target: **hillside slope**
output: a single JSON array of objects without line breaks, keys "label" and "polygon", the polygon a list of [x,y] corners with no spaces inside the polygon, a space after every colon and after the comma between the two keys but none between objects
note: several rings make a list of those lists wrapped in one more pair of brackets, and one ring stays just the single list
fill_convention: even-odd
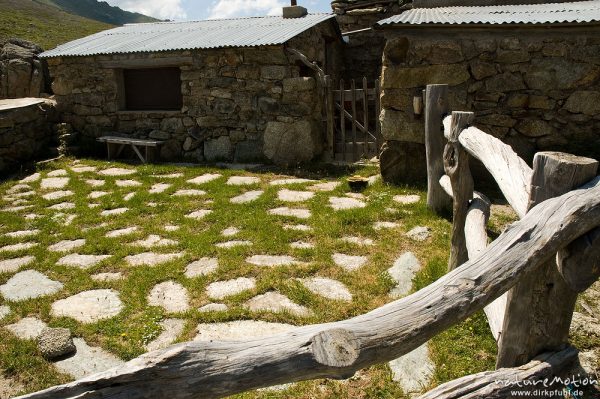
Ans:
[{"label": "hillside slope", "polygon": [[159,20],[142,14],[122,10],[121,8],[112,6],[104,1],[90,0],[34,0],[36,2],[54,6],[69,13],[108,24],[115,25],[121,25],[129,23],[155,22]]},{"label": "hillside slope", "polygon": [[112,25],[70,14],[55,7],[29,0],[0,0],[0,40],[12,37],[16,37],[34,42],[47,50],[55,47],[60,44],[104,30],[112,28]]}]

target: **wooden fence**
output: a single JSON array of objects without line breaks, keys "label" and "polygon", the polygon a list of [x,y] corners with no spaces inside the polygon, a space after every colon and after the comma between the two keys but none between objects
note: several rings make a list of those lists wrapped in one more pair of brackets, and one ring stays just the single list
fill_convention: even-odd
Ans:
[{"label": "wooden fence", "polygon": [[[597,163],[593,160],[555,153],[539,153],[532,170],[505,144],[470,125],[474,116],[470,113],[454,113],[442,123],[443,112],[430,109],[428,113],[427,157],[432,179],[428,198],[437,208],[452,204],[454,215],[450,270],[445,276],[417,292],[360,316],[337,322],[299,327],[288,332],[265,338],[235,342],[186,342],[146,354],[119,367],[70,383],[27,395],[21,398],[167,398],[171,399],[218,398],[261,387],[316,378],[345,379],[367,366],[392,360],[415,349],[437,334],[485,308],[499,344],[498,370],[471,375],[442,385],[421,397],[429,399],[509,397],[512,388],[499,380],[536,380],[554,375],[576,358],[577,350],[566,345],[566,335],[574,301],[571,297],[558,299],[556,290],[537,291],[535,285],[544,284],[551,278],[561,278],[572,297],[599,278],[600,177],[594,177]],[[489,202],[485,196],[474,191],[467,162],[470,155],[480,159],[496,179],[509,202],[521,217],[488,246],[485,228],[489,214]],[[427,105],[438,109],[447,102],[447,86],[430,86],[427,90]],[[537,311],[553,311],[553,317],[539,320]],[[533,344],[528,334],[532,328],[539,331]],[[523,309],[536,317],[523,317]],[[546,336],[549,328],[555,328],[551,337]],[[537,301],[529,301],[533,293]]]}]

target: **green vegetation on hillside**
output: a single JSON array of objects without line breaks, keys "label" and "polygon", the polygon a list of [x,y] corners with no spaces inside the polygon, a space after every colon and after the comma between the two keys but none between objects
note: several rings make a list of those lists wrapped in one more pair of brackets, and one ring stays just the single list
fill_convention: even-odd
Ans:
[{"label": "green vegetation on hillside", "polygon": [[103,30],[110,29],[114,26],[78,16],[60,10],[55,7],[37,3],[31,0],[0,0],[0,40],[15,37],[31,41],[41,46],[46,50],[51,49],[60,44],[86,36]]},{"label": "green vegetation on hillside", "polygon": [[90,19],[114,25],[121,25],[129,23],[136,23],[155,22],[159,20],[142,14],[122,10],[121,8],[112,6],[104,1],[90,0],[33,0],[36,2],[53,6],[72,14],[84,17]]}]

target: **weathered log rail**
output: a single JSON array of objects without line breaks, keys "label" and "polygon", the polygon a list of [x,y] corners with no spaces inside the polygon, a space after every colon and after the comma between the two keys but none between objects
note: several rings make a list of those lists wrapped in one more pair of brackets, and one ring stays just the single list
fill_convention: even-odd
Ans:
[{"label": "weathered log rail", "polygon": [[[361,368],[394,359],[415,349],[437,334],[460,322],[485,307],[488,315],[496,311],[503,316],[495,318],[497,335],[501,341],[506,318],[505,302],[498,302],[511,289],[542,270],[561,253],[562,275],[570,275],[580,289],[594,280],[596,269],[572,254],[579,249],[588,254],[596,254],[600,221],[600,177],[595,177],[579,188],[554,195],[523,213],[521,219],[510,226],[494,241],[488,245],[485,229],[489,215],[490,202],[484,195],[470,190],[472,197],[454,194],[463,188],[449,177],[432,175],[441,189],[452,196],[454,203],[459,198],[469,203],[460,205],[461,212],[467,212],[460,218],[468,260],[452,269],[445,276],[417,292],[360,316],[337,322],[299,327],[288,332],[261,339],[231,342],[186,342],[146,354],[119,367],[70,383],[23,396],[22,399],[110,398],[115,399],[167,398],[171,399],[218,398],[265,386],[324,377],[338,379],[348,378]],[[445,384],[426,394],[423,398],[468,398],[507,397],[506,387],[492,382],[505,377],[531,379],[553,374],[576,356],[573,348],[546,354],[519,368],[506,368],[465,377]],[[469,159],[454,156],[464,150],[479,159],[478,150],[468,150],[461,139],[462,133],[473,128],[467,127],[470,117],[460,118],[467,123],[456,121],[447,158],[447,171]],[[523,167],[518,172],[517,181],[526,194],[530,192],[530,182],[523,186],[529,171]],[[523,207],[523,193],[510,193],[514,206]],[[499,148],[499,153],[520,165],[505,148]],[[496,174],[515,173],[498,166]]]}]

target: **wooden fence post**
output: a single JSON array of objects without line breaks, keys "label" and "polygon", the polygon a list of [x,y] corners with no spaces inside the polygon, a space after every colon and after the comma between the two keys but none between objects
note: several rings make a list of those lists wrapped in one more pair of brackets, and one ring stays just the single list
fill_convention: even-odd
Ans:
[{"label": "wooden fence post", "polygon": [[425,140],[427,164],[428,189],[427,192],[427,204],[428,208],[437,213],[450,210],[452,207],[452,200],[445,192],[439,184],[439,180],[444,174],[443,152],[445,144],[445,140],[443,132],[442,121],[444,115],[448,113],[448,85],[443,84],[427,85],[424,96],[425,108]]},{"label": "wooden fence post", "polygon": [[[577,293],[565,281],[558,271],[556,261],[552,260],[539,267],[536,271],[525,276],[508,292],[507,305],[498,349],[497,368],[518,366],[526,363],[544,351],[560,349],[566,345]],[[563,194],[582,185],[596,175],[598,164],[596,160],[555,152],[541,152],[536,154],[534,159],[530,198],[528,210],[546,200]]]},{"label": "wooden fence post", "polygon": [[[448,142],[444,150],[443,156],[445,173],[449,176],[451,183],[453,195],[453,222],[451,244],[451,250],[448,268],[449,272],[468,260],[468,255],[465,237],[465,225],[469,202],[473,197],[474,185],[469,166],[469,156],[460,143],[459,140],[460,133],[474,120],[474,112],[452,112],[452,121],[450,135]],[[448,195],[444,191],[443,195]]]},{"label": "wooden fence post", "polygon": [[326,143],[327,147],[326,156],[329,160],[333,160],[335,155],[335,151],[334,132],[334,109],[333,83],[330,75],[325,76],[326,94],[326,103],[327,125],[327,132]]}]

